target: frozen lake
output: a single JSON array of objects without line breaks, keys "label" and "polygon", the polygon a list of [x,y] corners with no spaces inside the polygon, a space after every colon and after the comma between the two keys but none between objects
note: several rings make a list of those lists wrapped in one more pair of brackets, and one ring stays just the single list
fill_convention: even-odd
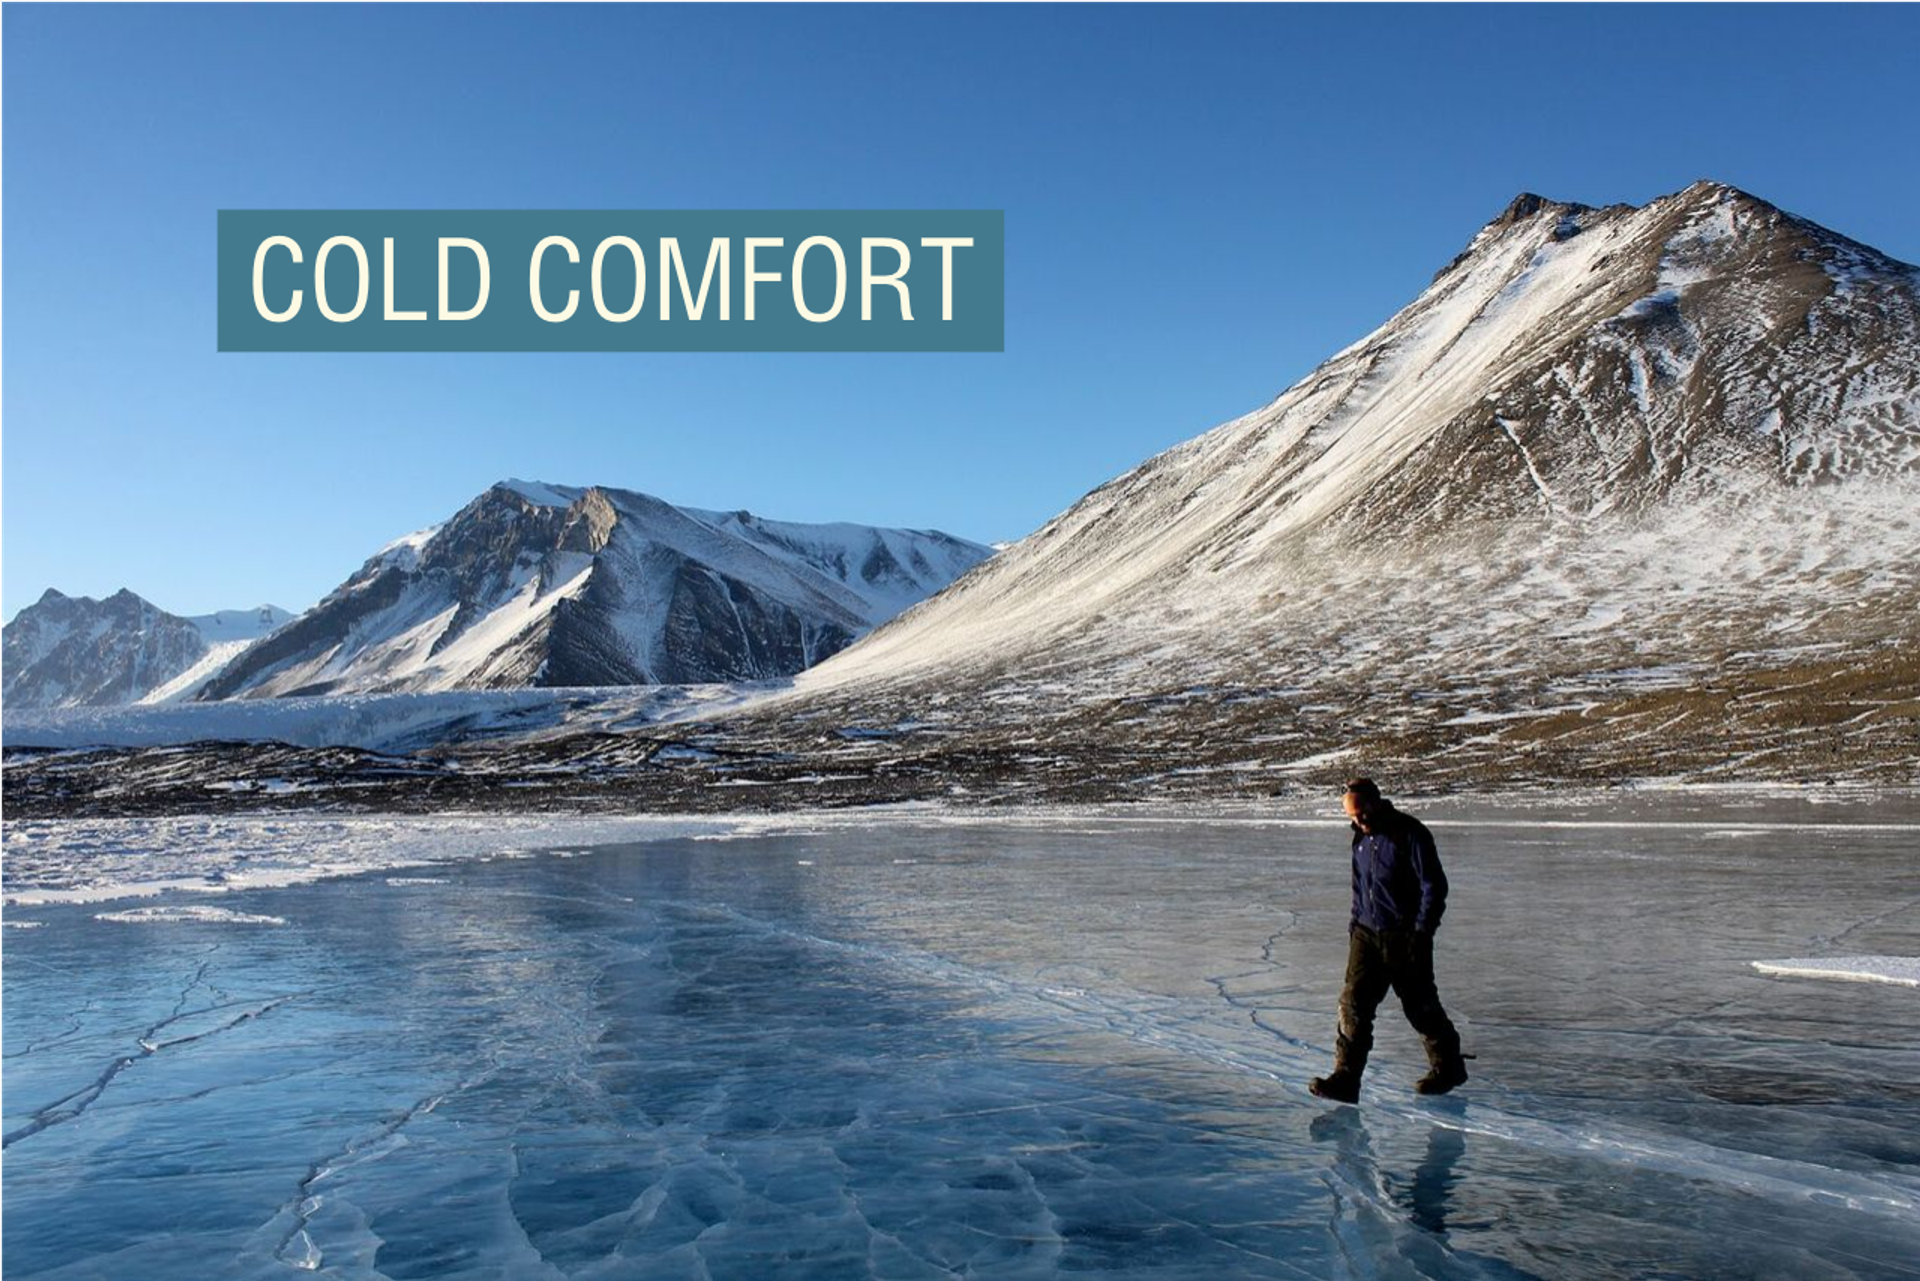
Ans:
[{"label": "frozen lake", "polygon": [[4,959],[5,1261],[8,1276],[266,1277],[305,1267],[342,1277],[1031,1276],[1093,1271],[1172,1276],[1920,1276],[1920,990],[1758,974],[1758,958],[1920,954],[1920,894],[1911,814],[1753,804],[1706,817],[1412,808],[1433,823],[1454,891],[1436,953],[1441,993],[1477,1059],[1472,1083],[1446,1100],[1416,1100],[1420,1045],[1389,999],[1359,1110],[1308,1098],[1302,1082],[1327,1067],[1346,937],[1346,833],[1334,822],[886,819],[377,871],[301,885],[8,908]]}]

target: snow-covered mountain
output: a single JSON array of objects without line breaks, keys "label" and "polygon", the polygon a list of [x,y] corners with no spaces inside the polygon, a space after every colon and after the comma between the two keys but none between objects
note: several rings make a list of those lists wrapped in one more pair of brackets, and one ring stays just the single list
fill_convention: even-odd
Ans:
[{"label": "snow-covered mountain", "polygon": [[186,618],[166,612],[125,588],[104,600],[67,596],[50,588],[35,604],[24,609],[4,629],[4,703],[16,710],[166,701],[186,693],[251,642],[288,620],[292,615],[271,605]]},{"label": "snow-covered mountain", "polygon": [[1469,773],[1635,758],[1642,768],[1716,759],[1726,771],[1819,770],[1821,761],[1916,762],[1916,610],[1920,603],[1920,279],[1914,268],[1727,186],[1704,181],[1643,206],[1591,207],[1520,195],[1406,308],[1263,408],[1167,451],[1102,487],[958,584],[803,676],[786,698],[834,703],[845,717],[899,717],[1028,733],[1033,755],[1090,741],[1164,745],[1170,766],[1283,771],[1397,757]]},{"label": "snow-covered mountain", "polygon": [[989,555],[989,549],[942,533],[765,520],[746,512],[714,512],[678,507],[647,495],[618,489],[507,481],[490,488],[447,521],[389,544],[316,607],[229,665],[198,694],[201,699],[368,692],[733,681],[791,675],[839,649],[904,608],[945,586]]}]

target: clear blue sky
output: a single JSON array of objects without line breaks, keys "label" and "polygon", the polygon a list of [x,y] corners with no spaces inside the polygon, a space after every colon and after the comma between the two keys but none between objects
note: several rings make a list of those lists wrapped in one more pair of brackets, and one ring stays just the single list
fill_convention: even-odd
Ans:
[{"label": "clear blue sky", "polygon": [[[46,6],[8,3],[4,21],[4,616],[50,587],[99,596],[125,585],[174,611],[315,602],[390,538],[444,518],[493,481],[510,476],[638,488],[684,504],[947,530],[983,541],[1016,538],[1144,457],[1262,403],[1403,305],[1519,190],[1590,203],[1643,202],[1705,176],[1729,182],[1909,261],[1920,260],[1920,97],[1912,90],[1920,13],[1910,7],[1184,7]],[[256,355],[214,351],[214,216],[220,207],[491,208],[1004,208],[1008,238],[1006,352],[986,355]]]}]

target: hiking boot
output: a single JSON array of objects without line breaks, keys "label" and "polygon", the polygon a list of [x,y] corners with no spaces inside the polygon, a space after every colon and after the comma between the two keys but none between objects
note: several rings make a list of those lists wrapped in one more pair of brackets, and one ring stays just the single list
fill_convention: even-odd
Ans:
[{"label": "hiking boot", "polygon": [[1308,1085],[1310,1093],[1317,1097],[1347,1104],[1355,1104],[1358,1100],[1360,1081],[1358,1076],[1336,1070],[1327,1076],[1313,1078]]},{"label": "hiking boot", "polygon": [[1455,1058],[1433,1068],[1415,1084],[1417,1094],[1431,1096],[1445,1094],[1468,1081],[1468,1074],[1463,1060]]}]

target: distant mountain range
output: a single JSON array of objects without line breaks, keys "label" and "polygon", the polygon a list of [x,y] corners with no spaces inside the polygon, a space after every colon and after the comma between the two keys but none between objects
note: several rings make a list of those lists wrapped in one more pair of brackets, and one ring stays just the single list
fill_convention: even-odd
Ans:
[{"label": "distant mountain range", "polygon": [[51,588],[0,631],[1,702],[17,710],[170,701],[191,695],[226,662],[251,643],[288,621],[293,615],[272,605],[186,617],[170,614],[124,588],[104,600],[66,596]]},{"label": "distant mountain range", "polygon": [[731,681],[789,676],[836,651],[988,558],[992,549],[938,532],[769,521],[749,513],[684,509],[635,491],[510,481],[494,485],[443,523],[384,547],[318,605],[294,619],[279,609],[179,619],[124,591],[101,603],[49,593],[5,627],[6,702],[18,709],[191,699]]}]

